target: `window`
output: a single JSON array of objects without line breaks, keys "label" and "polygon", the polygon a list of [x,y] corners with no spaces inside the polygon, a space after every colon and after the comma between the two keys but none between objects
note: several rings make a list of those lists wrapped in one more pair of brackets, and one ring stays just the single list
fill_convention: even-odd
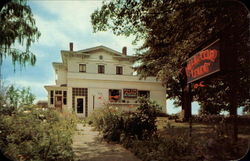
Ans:
[{"label": "window", "polygon": [[54,91],[52,89],[50,92],[50,104],[53,104],[54,102]]},{"label": "window", "polygon": [[98,73],[105,73],[105,66],[103,65],[98,65]]},{"label": "window", "polygon": [[56,90],[55,93],[57,95],[61,95],[62,93],[62,91],[60,91]]},{"label": "window", "polygon": [[79,72],[86,72],[86,64],[79,64]]},{"label": "window", "polygon": [[122,75],[123,73],[123,67],[117,66],[116,69],[116,74],[118,75]]},{"label": "window", "polygon": [[141,97],[149,98],[150,96],[150,91],[143,90],[139,90],[138,92],[138,96]]},{"label": "window", "polygon": [[117,89],[109,89],[109,101],[112,102],[116,102],[121,100],[121,90]]},{"label": "window", "polygon": [[103,58],[102,54],[101,56],[100,54],[99,59],[102,60]]},{"label": "window", "polygon": [[67,91],[63,91],[63,104],[66,105],[67,103]]}]

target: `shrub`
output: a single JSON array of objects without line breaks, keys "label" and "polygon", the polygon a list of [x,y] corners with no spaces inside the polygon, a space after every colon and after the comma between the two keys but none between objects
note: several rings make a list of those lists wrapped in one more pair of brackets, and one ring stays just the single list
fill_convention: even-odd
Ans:
[{"label": "shrub", "polygon": [[103,132],[103,134],[104,138],[110,141],[117,141],[119,142],[122,136],[123,141],[126,137],[131,138],[136,138],[141,140],[150,138],[156,131],[157,130],[156,121],[156,117],[159,112],[160,107],[156,103],[149,100],[145,98],[138,99],[140,106],[138,107],[136,112],[123,112],[118,110],[118,108],[110,106],[97,110],[90,116],[90,120],[97,129]]},{"label": "shrub", "polygon": [[118,110],[118,108],[111,106],[107,106],[103,108],[98,110],[96,110],[94,111],[89,118],[88,122],[92,124],[96,129],[101,131],[103,133],[103,137],[109,141],[120,141],[120,136],[122,132],[123,126],[123,119],[121,116],[121,111]]},{"label": "shrub", "polygon": [[124,131],[125,137],[129,137],[136,138],[140,140],[145,139],[149,139],[157,130],[156,122],[157,114],[158,114],[160,110],[160,106],[154,102],[150,101],[149,99],[143,98],[139,98],[138,100],[140,104],[140,106],[138,107],[136,112],[132,113],[124,114],[125,121],[123,122],[125,123],[124,127]]},{"label": "shrub", "polygon": [[44,110],[40,108],[32,108],[30,106],[19,109],[19,111],[14,114],[10,115],[0,115],[0,143],[1,149],[5,155],[14,160],[48,160],[73,160],[73,152],[71,147],[72,141],[72,137],[76,121],[74,116],[69,116],[68,118],[64,118],[58,115],[58,113],[50,109]]}]

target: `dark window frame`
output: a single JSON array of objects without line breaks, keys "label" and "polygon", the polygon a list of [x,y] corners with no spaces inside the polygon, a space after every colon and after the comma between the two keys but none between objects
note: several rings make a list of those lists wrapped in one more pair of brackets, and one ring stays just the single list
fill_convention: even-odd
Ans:
[{"label": "dark window frame", "polygon": [[98,74],[104,74],[105,72],[105,65],[98,65]]},{"label": "dark window frame", "polygon": [[50,104],[52,104],[53,106],[54,102],[54,91],[52,89],[50,92]]},{"label": "dark window frame", "polygon": [[[138,90],[138,97],[141,97],[150,98],[150,91],[148,90]],[[142,95],[143,92],[147,93],[144,95]]]},{"label": "dark window frame", "polygon": [[55,93],[55,95],[62,95],[62,91],[60,90],[56,90]]},{"label": "dark window frame", "polygon": [[79,64],[79,72],[84,73],[86,73],[86,64]]},{"label": "dark window frame", "polygon": [[[122,95],[122,90],[120,89],[109,89],[109,101],[112,102],[116,102],[121,101]],[[112,96],[120,96],[117,98]],[[117,94],[114,93],[118,92],[117,93]]]},{"label": "dark window frame", "polygon": [[116,66],[116,74],[119,75],[123,75],[123,67],[121,66]]},{"label": "dark window frame", "polygon": [[66,105],[67,105],[67,91],[63,91],[63,104]]}]

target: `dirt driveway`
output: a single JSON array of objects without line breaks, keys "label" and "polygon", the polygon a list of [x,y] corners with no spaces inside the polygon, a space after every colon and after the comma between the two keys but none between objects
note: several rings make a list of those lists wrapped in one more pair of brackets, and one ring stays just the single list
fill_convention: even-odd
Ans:
[{"label": "dirt driveway", "polygon": [[75,154],[76,158],[74,159],[77,161],[141,161],[136,157],[129,151],[122,147],[121,145],[117,144],[111,144],[104,141],[101,138],[98,131],[93,130],[93,128],[89,126],[84,126],[81,124],[77,124],[77,130],[73,138],[73,150]]}]

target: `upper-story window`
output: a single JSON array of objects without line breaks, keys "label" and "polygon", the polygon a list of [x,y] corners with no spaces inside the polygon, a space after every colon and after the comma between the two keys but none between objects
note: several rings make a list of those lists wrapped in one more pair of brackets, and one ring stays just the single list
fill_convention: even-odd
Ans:
[{"label": "upper-story window", "polygon": [[99,57],[100,60],[103,60],[103,56],[101,54]]},{"label": "upper-story window", "polygon": [[86,64],[79,64],[79,72],[86,72]]},{"label": "upper-story window", "polygon": [[98,65],[98,73],[105,73],[105,66],[103,65]]},{"label": "upper-story window", "polygon": [[118,75],[122,75],[123,73],[123,67],[119,66],[117,66],[116,69],[116,74]]}]

